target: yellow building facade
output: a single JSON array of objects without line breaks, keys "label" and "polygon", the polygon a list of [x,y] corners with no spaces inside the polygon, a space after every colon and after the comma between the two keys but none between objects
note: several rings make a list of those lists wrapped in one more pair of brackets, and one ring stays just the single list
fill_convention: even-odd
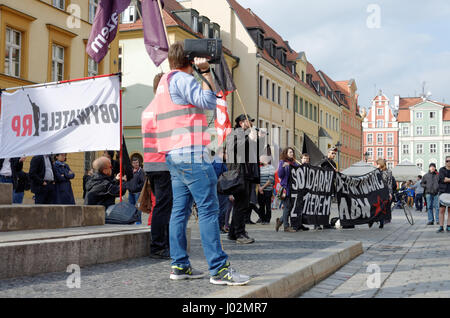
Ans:
[{"label": "yellow building facade", "polygon": [[[110,46],[110,51],[102,62],[98,64],[89,59],[86,53],[86,46],[90,33],[98,1],[82,0],[67,0],[63,1],[41,0],[0,0],[0,88],[6,88],[30,85],[41,83],[81,78],[89,76],[114,73],[118,72],[118,42],[117,38]],[[73,153],[68,155],[67,162],[77,177],[71,182],[76,199],[82,198],[82,178],[84,174],[85,168],[89,168],[91,162],[98,154]],[[23,170],[28,171],[31,158],[27,158]],[[31,194],[27,192],[26,198],[30,198]]]}]

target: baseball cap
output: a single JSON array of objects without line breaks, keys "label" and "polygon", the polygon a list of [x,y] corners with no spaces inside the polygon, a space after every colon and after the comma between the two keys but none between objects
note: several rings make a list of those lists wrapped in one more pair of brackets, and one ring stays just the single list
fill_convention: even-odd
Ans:
[{"label": "baseball cap", "polygon": [[242,121],[245,121],[248,117],[248,119],[250,122],[254,122],[256,120],[249,115],[245,116],[247,115],[242,114],[238,116],[235,120],[235,121],[237,124]]}]

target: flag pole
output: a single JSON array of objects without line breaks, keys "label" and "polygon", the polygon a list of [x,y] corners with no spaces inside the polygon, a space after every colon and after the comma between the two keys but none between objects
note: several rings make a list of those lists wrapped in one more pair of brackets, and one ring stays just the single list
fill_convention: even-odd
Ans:
[{"label": "flag pole", "polygon": [[121,74],[119,78],[120,80],[120,129],[120,194],[120,200],[121,204],[123,200],[122,197],[122,189],[123,179],[122,181],[123,175],[122,177],[123,171],[123,133],[122,129],[123,121],[122,115],[123,111],[122,98],[122,76]]}]

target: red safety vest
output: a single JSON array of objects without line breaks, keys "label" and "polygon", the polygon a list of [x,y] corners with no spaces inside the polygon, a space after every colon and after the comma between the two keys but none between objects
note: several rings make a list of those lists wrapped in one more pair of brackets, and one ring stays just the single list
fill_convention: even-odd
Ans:
[{"label": "red safety vest", "polygon": [[177,71],[175,70],[164,75],[161,79],[154,99],[142,115],[142,126],[144,149],[151,149],[156,153],[166,153],[172,150],[193,146],[206,146],[210,144],[210,136],[207,131],[208,127],[207,119],[203,109],[192,105],[180,105],[173,103],[170,95],[168,78]]}]

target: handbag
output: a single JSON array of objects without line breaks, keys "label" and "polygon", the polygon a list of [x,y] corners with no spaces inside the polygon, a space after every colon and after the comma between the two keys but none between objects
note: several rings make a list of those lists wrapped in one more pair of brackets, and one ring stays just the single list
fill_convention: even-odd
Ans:
[{"label": "handbag", "polygon": [[146,176],[145,178],[145,182],[137,202],[136,204],[136,208],[144,213],[149,214],[151,213],[152,209],[151,187],[150,181]]},{"label": "handbag", "polygon": [[243,174],[241,173],[239,169],[227,171],[220,175],[217,185],[218,193],[225,195],[233,195],[240,192],[245,191],[245,182]]},{"label": "handbag", "polygon": [[286,199],[287,195],[287,191],[285,187],[280,187],[280,188],[277,193],[277,197],[280,201],[284,201]]}]

